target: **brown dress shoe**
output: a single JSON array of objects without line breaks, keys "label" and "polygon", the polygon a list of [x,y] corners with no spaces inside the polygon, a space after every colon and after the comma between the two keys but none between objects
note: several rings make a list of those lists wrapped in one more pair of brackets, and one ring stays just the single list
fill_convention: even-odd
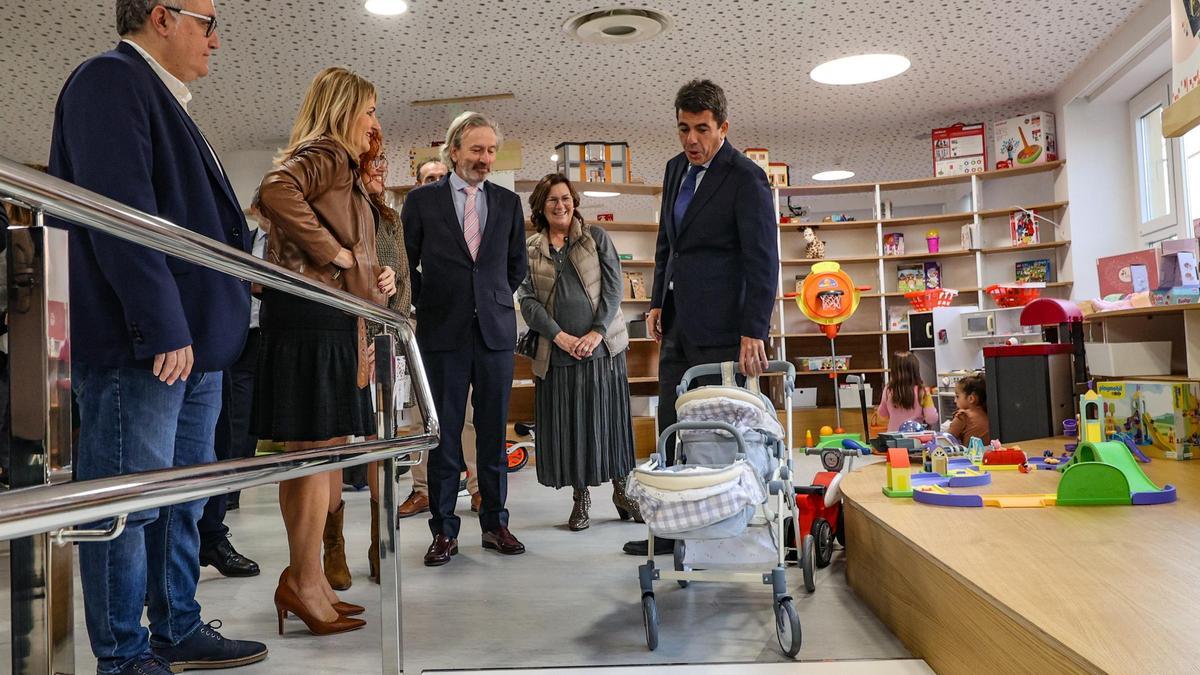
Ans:
[{"label": "brown dress shoe", "polygon": [[477,493],[471,495],[471,511],[477,513],[480,511],[481,504],[482,500],[481,494]]},{"label": "brown dress shoe", "polygon": [[398,509],[398,518],[405,518],[424,513],[429,511],[429,496],[413,491]]},{"label": "brown dress shoe", "polygon": [[517,555],[525,552],[525,547],[510,531],[507,527],[502,526],[492,531],[483,533],[482,538],[482,547],[486,549],[491,549],[505,555]]},{"label": "brown dress shoe", "polygon": [[437,534],[424,557],[424,566],[440,566],[450,562],[452,556],[458,553],[457,539],[453,539],[441,534]]}]

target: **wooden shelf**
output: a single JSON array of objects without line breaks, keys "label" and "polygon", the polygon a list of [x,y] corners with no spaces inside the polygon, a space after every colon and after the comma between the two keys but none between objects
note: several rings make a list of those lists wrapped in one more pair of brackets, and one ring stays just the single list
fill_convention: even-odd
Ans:
[{"label": "wooden shelf", "polygon": [[[1020,205],[1024,209],[1042,212],[1059,210],[1068,206],[1070,202],[1062,201],[1042,204],[1030,205]],[[1002,217],[1006,218],[1015,211],[1021,210],[1013,207],[1007,208],[983,210],[977,212],[981,219]]]},{"label": "wooden shelf", "polygon": [[1185,374],[1174,374],[1172,375],[1151,375],[1129,376],[1096,376],[1096,379],[1122,381],[1126,380],[1139,381],[1148,381],[1177,382],[1181,383],[1200,382],[1200,378],[1190,378]]},{"label": "wooden shelf", "polygon": [[870,262],[875,262],[880,258],[877,256],[844,256],[835,258],[809,259],[804,258],[796,259],[781,259],[781,265],[786,266],[809,265],[815,264],[821,262],[837,262],[843,264],[863,263]]},{"label": "wooden shelf", "polygon": [[621,303],[647,303],[651,302],[651,298],[632,299],[630,298],[622,298]]},{"label": "wooden shelf", "polygon": [[[957,289],[959,292],[959,297],[969,293],[975,293],[983,289],[976,287],[964,287]],[[888,292],[883,295],[889,298],[904,297],[906,293],[897,291],[895,292]]]},{"label": "wooden shelf", "polygon": [[[778,188],[781,196],[803,196],[832,195],[874,192],[877,185],[881,191],[893,191],[944,186],[970,182],[972,175],[933,177],[928,178],[867,183],[820,185],[816,183]],[[973,174],[981,180],[989,180],[1057,170],[1066,164],[1064,159],[1057,161],[1008,169],[994,170]]]},{"label": "wooden shelf", "polygon": [[800,231],[806,227],[811,227],[815,230],[841,230],[875,228],[878,222],[875,218],[866,220],[861,220],[837,222],[812,222],[784,223],[779,226],[782,231]]},{"label": "wooden shelf", "polygon": [[653,260],[620,260],[621,267],[654,267],[655,263]]},{"label": "wooden shelf", "polygon": [[1070,240],[1057,240],[1059,241],[1043,242],[1018,246],[1007,246],[979,249],[984,255],[1014,253],[1019,253],[1023,251],[1027,251],[1065,247],[1072,245]]},{"label": "wooden shelf", "polygon": [[884,262],[922,260],[929,259],[962,257],[971,256],[975,254],[975,249],[958,249],[954,250],[945,250],[934,253],[917,253],[887,256],[880,257]]},{"label": "wooden shelf", "polygon": [[1061,160],[1025,166],[1021,166],[1008,169],[993,170],[977,174],[981,180],[988,180],[1054,171],[1064,166],[1066,160]]},{"label": "wooden shelf", "polygon": [[884,219],[879,222],[885,227],[899,227],[930,224],[936,224],[952,222],[973,222],[973,212],[954,212],[952,213]]},{"label": "wooden shelf", "polygon": [[[626,183],[608,183],[573,181],[572,186],[580,193],[587,191],[612,192],[625,195],[658,196],[662,193],[662,186],[654,184]],[[516,180],[515,184],[516,192],[532,192],[539,180]]]},{"label": "wooden shelf", "polygon": [[1188,311],[1200,311],[1200,304],[1186,304],[1180,305],[1156,306],[1104,312],[1084,316],[1085,321],[1092,322],[1112,318],[1147,316],[1181,313]]}]

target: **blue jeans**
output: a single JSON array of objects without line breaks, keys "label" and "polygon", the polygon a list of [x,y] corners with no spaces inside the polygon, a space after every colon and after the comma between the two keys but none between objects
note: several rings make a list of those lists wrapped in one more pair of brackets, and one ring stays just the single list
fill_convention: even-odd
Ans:
[{"label": "blue jeans", "polygon": [[[111,542],[79,544],[79,560],[87,627],[99,674],[114,673],[148,651],[151,639],[157,645],[174,645],[188,637],[201,625],[200,608],[194,596],[199,574],[197,522],[205,505],[204,499],[130,514],[123,534]],[[83,480],[214,462],[214,430],[221,406],[221,372],[192,373],[187,381],[167,386],[146,370],[74,364],[72,376],[81,421],[76,478]],[[147,600],[151,638],[141,623],[143,599]]]}]

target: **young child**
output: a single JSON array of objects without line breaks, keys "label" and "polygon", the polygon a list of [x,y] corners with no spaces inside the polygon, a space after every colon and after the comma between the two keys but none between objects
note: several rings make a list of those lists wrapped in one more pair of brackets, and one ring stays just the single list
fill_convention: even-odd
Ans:
[{"label": "young child", "polygon": [[986,444],[990,443],[989,421],[986,408],[986,381],[983,375],[971,375],[960,380],[956,387],[956,403],[958,409],[951,420],[948,431],[965,445],[974,437],[978,437]]},{"label": "young child", "polygon": [[915,420],[934,427],[938,422],[938,415],[928,391],[922,384],[918,358],[910,352],[896,352],[893,356],[889,372],[889,382],[882,392],[880,404],[877,411],[878,417],[887,419],[888,431],[897,431],[904,422]]}]

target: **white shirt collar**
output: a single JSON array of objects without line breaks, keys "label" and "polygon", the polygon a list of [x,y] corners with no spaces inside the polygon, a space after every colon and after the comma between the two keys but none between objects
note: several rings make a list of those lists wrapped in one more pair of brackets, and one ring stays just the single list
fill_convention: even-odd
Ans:
[{"label": "white shirt collar", "polygon": [[193,96],[185,84],[160,65],[146,50],[131,39],[123,39],[122,42],[130,45],[144,58],[185,111]]}]

